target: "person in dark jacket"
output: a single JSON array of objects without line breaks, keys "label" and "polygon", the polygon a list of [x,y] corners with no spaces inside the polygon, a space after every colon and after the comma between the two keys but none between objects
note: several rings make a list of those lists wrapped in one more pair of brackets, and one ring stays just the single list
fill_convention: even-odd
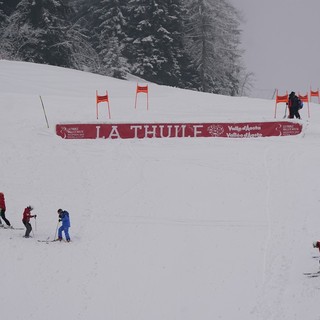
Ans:
[{"label": "person in dark jacket", "polygon": [[30,232],[32,231],[32,227],[30,222],[30,218],[35,218],[38,216],[36,215],[32,215],[31,212],[33,209],[33,207],[29,205],[29,206],[24,209],[22,221],[26,228],[25,238],[29,238],[30,236]]},{"label": "person in dark jacket", "polygon": [[289,118],[293,119],[295,117],[299,119],[301,119],[299,112],[299,108],[298,97],[294,94],[296,93],[292,91],[289,96],[288,102],[289,114]]},{"label": "person in dark jacket", "polygon": [[62,232],[64,232],[65,236],[67,242],[70,242],[69,230],[70,226],[70,220],[69,213],[66,211],[58,208],[59,222],[62,222],[62,224],[58,230],[58,240],[61,241],[62,239]]},{"label": "person in dark jacket", "polygon": [[[12,228],[10,223],[8,219],[7,219],[5,215],[6,209],[4,194],[3,192],[0,192],[0,216],[4,221],[9,228]],[[4,227],[4,226],[1,221],[1,218],[0,220],[0,227]]]}]

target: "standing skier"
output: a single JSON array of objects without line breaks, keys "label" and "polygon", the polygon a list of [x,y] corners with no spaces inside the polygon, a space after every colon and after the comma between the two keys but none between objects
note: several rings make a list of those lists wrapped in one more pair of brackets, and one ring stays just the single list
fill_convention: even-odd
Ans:
[{"label": "standing skier", "polygon": [[292,91],[289,96],[288,104],[289,112],[289,118],[293,119],[295,116],[297,119],[301,119],[299,112],[299,99],[296,95],[295,92]]},{"label": "standing skier", "polygon": [[38,216],[36,215],[31,215],[31,211],[33,210],[33,207],[29,205],[29,206],[25,208],[23,213],[23,217],[22,221],[26,228],[25,238],[29,238],[30,232],[32,231],[32,227],[30,223],[30,218],[35,218]]},{"label": "standing skier", "polygon": [[66,211],[58,208],[59,222],[62,222],[62,224],[58,230],[58,240],[61,241],[62,239],[62,232],[64,232],[66,239],[67,242],[70,242],[69,230],[70,226],[70,222],[69,213]]},{"label": "standing skier", "polygon": [[[8,219],[7,219],[5,215],[6,209],[4,194],[1,191],[0,193],[0,217],[3,219],[7,226],[12,228],[10,223]],[[4,226],[1,221],[1,218],[0,220],[0,227],[4,227]]]}]

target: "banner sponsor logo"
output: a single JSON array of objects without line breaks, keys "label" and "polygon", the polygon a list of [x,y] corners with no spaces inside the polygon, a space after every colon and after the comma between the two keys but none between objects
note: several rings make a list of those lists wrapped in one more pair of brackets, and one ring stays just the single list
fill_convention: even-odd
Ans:
[{"label": "banner sponsor logo", "polygon": [[251,138],[275,136],[284,136],[301,134],[302,129],[302,125],[298,123],[282,121],[282,122],[241,123],[172,123],[150,124],[59,124],[55,127],[57,135],[65,139],[142,139],[165,138],[189,138],[212,137],[235,138]]}]

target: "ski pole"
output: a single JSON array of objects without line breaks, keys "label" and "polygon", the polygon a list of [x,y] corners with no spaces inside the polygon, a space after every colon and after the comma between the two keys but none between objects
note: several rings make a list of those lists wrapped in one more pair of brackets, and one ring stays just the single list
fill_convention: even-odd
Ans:
[{"label": "ski pole", "polygon": [[36,219],[36,215],[35,217],[35,231],[37,231],[37,226]]},{"label": "ski pole", "polygon": [[285,109],[285,113],[283,118],[286,118],[288,105],[286,103]]},{"label": "ski pole", "polygon": [[56,228],[54,239],[55,241],[57,234],[57,232],[59,224],[60,221],[58,221]]},{"label": "ski pole", "polygon": [[35,233],[34,235],[34,233],[31,222],[30,223],[31,227],[31,231],[34,238]]}]

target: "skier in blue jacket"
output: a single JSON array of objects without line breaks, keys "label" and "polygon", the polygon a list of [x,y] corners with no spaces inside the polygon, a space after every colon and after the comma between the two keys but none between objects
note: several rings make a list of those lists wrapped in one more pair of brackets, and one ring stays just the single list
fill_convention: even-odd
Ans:
[{"label": "skier in blue jacket", "polygon": [[60,209],[58,209],[59,219],[59,223],[61,220],[62,224],[58,230],[58,240],[61,241],[62,239],[62,232],[64,232],[66,239],[67,242],[70,242],[69,230],[70,226],[70,221],[69,214],[67,211]]}]

